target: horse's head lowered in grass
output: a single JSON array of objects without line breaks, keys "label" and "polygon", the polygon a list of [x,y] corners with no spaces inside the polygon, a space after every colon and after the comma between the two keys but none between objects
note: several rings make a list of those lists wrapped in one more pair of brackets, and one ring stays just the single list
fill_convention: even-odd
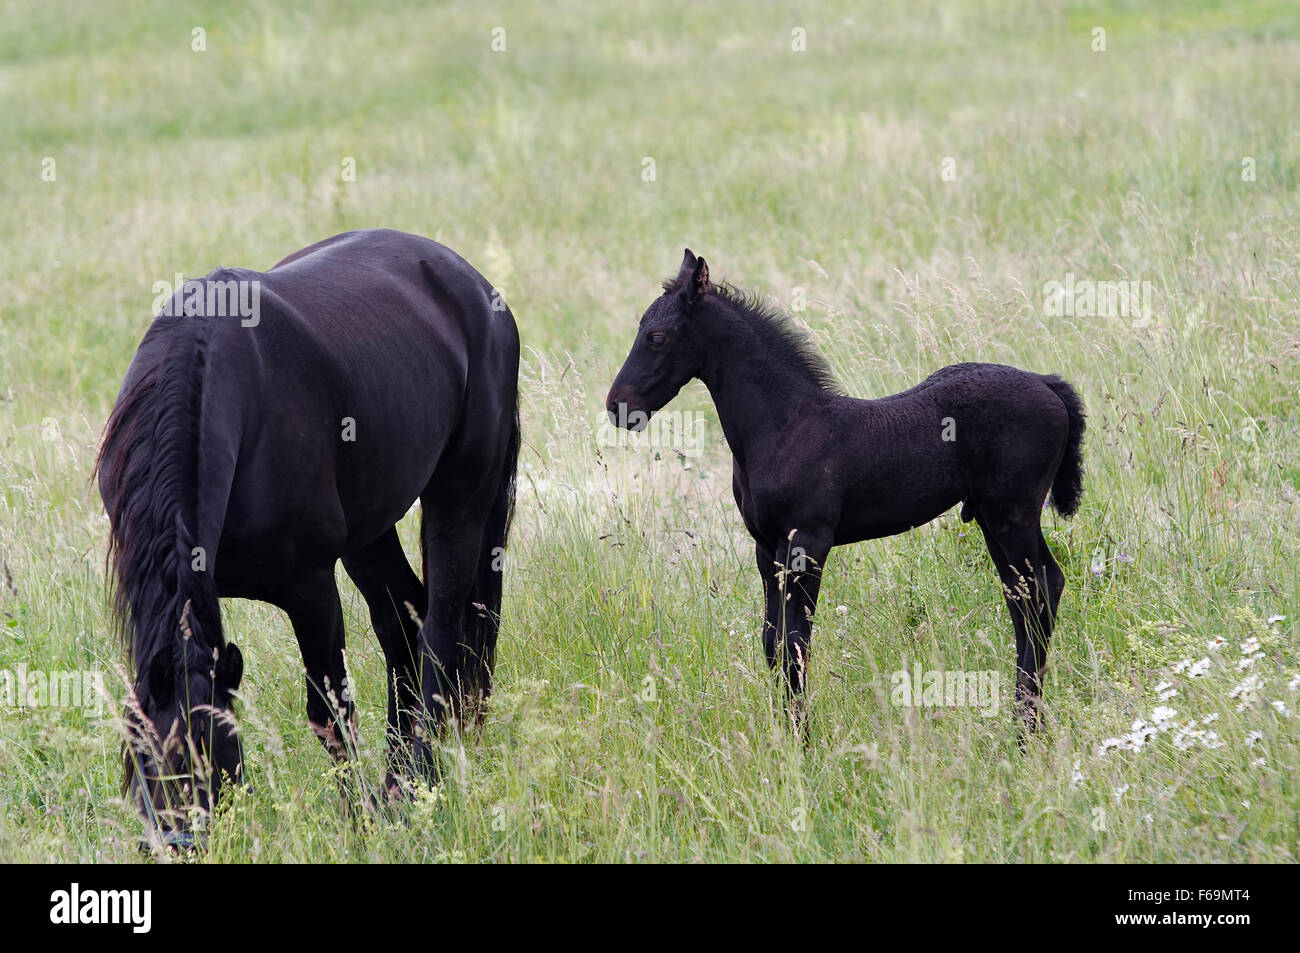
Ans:
[{"label": "horse's head lowered in grass", "polygon": [[231,706],[242,677],[243,657],[235,643],[226,643],[207,664],[194,653],[178,666],[171,651],[163,650],[137,678],[136,694],[143,723],[136,725],[125,755],[127,793],[163,844],[187,848],[195,844],[194,835],[217,802],[224,782],[239,782],[243,773],[242,752]]},{"label": "horse's head lowered in grass", "polygon": [[195,833],[216,802],[224,780],[242,777],[242,755],[231,708],[244,670],[240,650],[222,636],[220,610],[210,565],[197,555],[216,548],[195,546],[191,488],[196,461],[188,416],[193,376],[180,375],[173,389],[160,388],[150,376],[127,382],[107,425],[105,440],[96,464],[99,486],[112,527],[109,556],[115,577],[114,616],[135,667],[134,692],[126,711],[125,791],[146,821],[150,837],[172,846],[193,846]]},{"label": "horse's head lowered in grass", "polygon": [[614,424],[634,431],[644,429],[652,415],[675,397],[680,388],[703,371],[706,354],[704,344],[691,320],[693,311],[711,292],[707,262],[686,249],[680,271],[676,279],[665,283],[664,293],[651,304],[641,319],[635,342],[607,397],[606,407]]}]

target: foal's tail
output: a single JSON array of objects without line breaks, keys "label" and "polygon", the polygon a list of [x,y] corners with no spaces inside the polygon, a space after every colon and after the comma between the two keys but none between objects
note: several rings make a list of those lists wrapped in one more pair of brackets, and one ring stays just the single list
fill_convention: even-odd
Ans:
[{"label": "foal's tail", "polygon": [[1082,401],[1072,386],[1061,377],[1054,375],[1045,375],[1043,380],[1062,402],[1068,414],[1068,434],[1066,450],[1053,482],[1051,494],[1052,506],[1064,517],[1070,517],[1077,511],[1082,495],[1083,465],[1081,445],[1085,427],[1085,410]]},{"label": "foal's tail", "polygon": [[478,658],[469,660],[467,678],[472,692],[484,699],[490,693],[499,628],[503,588],[504,554],[514,511],[516,492],[516,470],[521,441],[518,405],[516,400],[506,454],[500,473],[498,490],[487,522],[484,527],[477,571],[466,612],[469,642]]}]

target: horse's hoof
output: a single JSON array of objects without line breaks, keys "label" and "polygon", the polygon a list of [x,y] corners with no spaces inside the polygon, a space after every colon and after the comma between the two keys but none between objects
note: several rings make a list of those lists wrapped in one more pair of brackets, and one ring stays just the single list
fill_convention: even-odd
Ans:
[{"label": "horse's hoof", "polygon": [[200,848],[200,839],[190,831],[173,831],[163,836],[163,843],[174,850],[179,851],[193,851]]},{"label": "horse's hoof", "polygon": [[410,780],[390,773],[385,777],[384,786],[384,795],[388,804],[392,805],[402,803],[410,800],[414,797],[415,788]]},{"label": "horse's hoof", "polygon": [[175,854],[194,854],[206,849],[206,838],[202,835],[187,831],[172,830],[161,834],[155,841],[143,837],[138,845],[142,854],[153,854],[156,847],[160,845]]},{"label": "horse's hoof", "polygon": [[367,799],[367,805],[372,812],[379,814],[390,813],[393,808],[413,800],[414,796],[414,785],[409,780],[393,773],[389,772],[385,777],[382,788],[376,790],[372,789]]}]

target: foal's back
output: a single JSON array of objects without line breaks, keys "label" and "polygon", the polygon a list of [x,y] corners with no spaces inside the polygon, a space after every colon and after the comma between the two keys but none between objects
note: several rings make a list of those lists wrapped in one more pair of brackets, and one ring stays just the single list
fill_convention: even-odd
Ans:
[{"label": "foal's back", "polygon": [[1041,507],[1066,446],[1070,426],[1066,410],[1046,376],[999,364],[965,363],[944,367],[907,391],[877,399],[833,397],[824,436],[836,468],[834,483],[842,494],[842,509],[836,545],[896,534],[923,524],[962,502],[964,519],[975,515],[982,504],[1027,511]]}]

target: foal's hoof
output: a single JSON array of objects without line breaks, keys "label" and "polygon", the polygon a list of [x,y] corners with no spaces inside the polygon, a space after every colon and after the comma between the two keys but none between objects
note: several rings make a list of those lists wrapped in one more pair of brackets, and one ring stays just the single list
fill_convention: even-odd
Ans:
[{"label": "foal's hoof", "polygon": [[1025,696],[1017,698],[1015,705],[1020,747],[1024,748],[1030,736],[1036,733],[1043,725],[1044,719],[1041,696]]}]

